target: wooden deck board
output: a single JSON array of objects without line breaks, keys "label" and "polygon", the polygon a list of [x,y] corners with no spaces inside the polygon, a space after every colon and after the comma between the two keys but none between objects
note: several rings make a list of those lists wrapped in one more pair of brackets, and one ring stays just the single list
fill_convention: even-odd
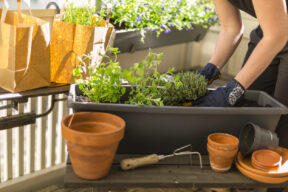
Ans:
[{"label": "wooden deck board", "polygon": [[[204,165],[203,169],[200,169],[199,165],[189,165],[190,161],[187,161],[181,164],[178,158],[178,165],[172,157],[169,160],[160,162],[160,164],[134,169],[136,170],[124,171],[121,170],[118,162],[121,156],[117,155],[114,163],[111,168],[109,175],[103,179],[91,181],[78,178],[75,174],[70,163],[68,161],[64,181],[65,187],[93,187],[101,189],[126,188],[178,188],[221,187],[248,188],[271,187],[275,188],[286,187],[288,183],[276,184],[275,185],[260,183],[243,176],[234,166],[228,173],[216,173],[212,171],[207,163],[208,159],[207,156],[203,158]],[[123,154],[122,158],[126,156]]]}]

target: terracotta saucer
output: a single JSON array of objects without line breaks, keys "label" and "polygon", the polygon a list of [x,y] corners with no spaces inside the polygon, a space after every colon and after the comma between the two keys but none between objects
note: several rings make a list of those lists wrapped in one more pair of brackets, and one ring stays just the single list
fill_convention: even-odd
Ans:
[{"label": "terracotta saucer", "polygon": [[268,149],[261,149],[263,150],[258,150],[254,152],[253,153],[251,158],[253,163],[254,164],[260,167],[269,169],[270,168],[278,167],[281,163],[282,158],[280,154],[276,152]]},{"label": "terracotta saucer", "polygon": [[282,156],[282,162],[280,166],[275,170],[273,170],[265,171],[254,168],[251,163],[251,155],[249,156],[244,157],[242,153],[240,152],[238,153],[236,158],[239,164],[244,168],[250,172],[257,174],[260,174],[264,176],[275,177],[284,177],[288,176],[288,149],[287,149],[279,147],[275,150]]},{"label": "terracotta saucer", "polygon": [[251,159],[251,164],[254,168],[267,172],[273,171],[277,171],[279,167],[279,166],[270,167],[266,167],[258,164],[252,157]]},{"label": "terracotta saucer", "polygon": [[266,176],[259,174],[257,174],[246,169],[242,167],[239,163],[237,159],[236,158],[235,164],[238,170],[244,175],[250,178],[259,182],[271,184],[282,183],[288,181],[288,176],[282,177],[276,177]]}]

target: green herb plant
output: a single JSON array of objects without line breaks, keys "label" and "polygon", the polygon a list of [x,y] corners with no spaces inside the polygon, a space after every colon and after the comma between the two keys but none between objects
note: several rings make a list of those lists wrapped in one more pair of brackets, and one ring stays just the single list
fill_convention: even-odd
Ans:
[{"label": "green herb plant", "polygon": [[115,57],[114,59],[105,55],[104,56],[107,61],[103,62],[98,66],[90,65],[93,56],[91,55],[86,56],[83,60],[81,60],[79,65],[74,69],[73,74],[76,84],[78,84],[80,90],[94,102],[99,103],[115,103],[119,102],[121,97],[126,91],[125,87],[121,86],[124,78],[122,70],[119,64],[117,61],[117,57],[118,49],[111,49],[111,50]]},{"label": "green herb plant", "polygon": [[167,33],[171,32],[171,28],[175,28],[179,30],[190,30],[197,25],[202,27],[207,28],[214,24],[218,22],[215,10],[211,0],[175,0],[173,1],[161,0],[103,0],[104,4],[108,4],[111,3],[113,7],[111,18],[114,22],[114,24],[127,29],[135,29],[140,32],[142,37],[141,41],[144,42],[145,35],[146,31],[155,32],[159,36],[162,32]]},{"label": "green herb plant", "polygon": [[100,16],[98,16],[95,22],[95,17],[96,7],[94,6],[83,6],[79,7],[75,6],[73,3],[69,3],[66,8],[63,16],[62,21],[71,23],[83,25],[88,26],[99,26],[104,14],[104,10],[101,10]]},{"label": "green herb plant", "polygon": [[[128,69],[122,70],[117,60],[118,48],[110,48],[110,49],[114,56],[114,58],[104,55],[104,61],[97,66],[88,64],[91,63],[93,55],[86,56],[74,70],[73,73],[76,83],[84,95],[89,97],[91,101],[98,103],[120,103],[124,94],[129,97],[124,103],[129,104],[154,106],[173,105],[180,105],[188,101],[193,101],[206,94],[207,88],[207,81],[202,75],[192,72],[173,74],[174,69],[170,68],[165,74],[160,74],[157,69],[162,59],[162,54],[154,54],[150,49],[147,57],[140,62],[136,63]],[[122,86],[125,82],[129,86]]]},{"label": "green herb plant", "polygon": [[187,102],[192,102],[203,96],[207,93],[207,80],[201,75],[195,72],[186,72],[182,73],[177,73],[178,77],[175,77],[182,83],[175,84],[174,82],[168,87],[167,85],[162,91],[163,101],[165,105],[178,105],[182,103],[183,104]]},{"label": "green herb plant", "polygon": [[[117,103],[121,102],[121,99],[125,93],[129,95],[127,100],[125,102],[126,104],[147,105],[163,106],[162,89],[170,87],[172,83],[177,84],[179,78],[177,75],[173,80],[167,81],[167,77],[172,75],[174,69],[168,69],[167,73],[161,74],[158,72],[157,68],[161,61],[162,54],[154,54],[150,49],[148,55],[145,59],[138,63],[136,63],[128,69],[122,70],[117,59],[118,48],[110,48],[110,49],[114,56],[114,60],[106,55],[102,56],[106,59],[98,66],[88,64],[91,63],[93,55],[89,55],[80,60],[80,64],[74,69],[73,74],[76,83],[84,95],[89,97],[91,101],[98,103]],[[123,86],[124,83],[129,84],[128,89],[125,88],[128,86]]]},{"label": "green herb plant", "polygon": [[174,69],[170,68],[166,74],[160,74],[157,70],[162,58],[163,54],[155,54],[149,49],[149,54],[145,59],[138,63],[135,63],[133,67],[128,70],[125,70],[124,73],[127,80],[131,86],[129,101],[125,102],[131,104],[143,105],[147,105],[164,106],[161,93],[161,89],[163,89],[163,86],[169,86],[170,82],[166,82],[167,75],[171,75]]}]

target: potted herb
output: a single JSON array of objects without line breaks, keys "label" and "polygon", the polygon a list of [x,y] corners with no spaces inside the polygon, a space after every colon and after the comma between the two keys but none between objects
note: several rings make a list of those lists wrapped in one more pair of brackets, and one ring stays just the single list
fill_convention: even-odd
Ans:
[{"label": "potted herb", "polygon": [[145,0],[141,1],[133,0],[103,0],[104,4],[112,3],[113,9],[111,17],[117,30],[114,45],[115,47],[119,47],[121,53],[131,51],[181,43],[192,41],[198,41],[202,39],[209,27],[218,21],[216,14],[211,1],[205,0],[179,0],[175,1],[155,0]]},{"label": "potted herb", "polygon": [[[203,95],[207,91],[204,78],[194,73],[176,74],[173,79],[167,81],[168,75],[173,75],[171,70],[164,74],[158,73],[157,68],[161,60],[162,55],[150,53],[145,60],[135,63],[133,67],[127,70],[122,70],[117,61],[117,49],[114,49],[114,59],[104,57],[108,60],[103,62],[98,66],[91,66],[87,69],[83,61],[81,65],[73,71],[76,78],[76,84],[71,85],[70,92],[68,99],[68,106],[72,108],[74,112],[88,111],[107,112],[118,115],[124,119],[127,125],[124,139],[121,141],[118,152],[123,153],[168,153],[178,146],[192,144],[193,149],[206,154],[206,139],[208,135],[214,132],[223,132],[238,136],[239,129],[249,122],[258,123],[261,127],[274,131],[281,115],[288,113],[287,108],[264,92],[256,91],[246,91],[245,98],[256,102],[263,107],[211,107],[183,106],[183,102],[192,101],[198,97]],[[171,102],[175,105],[175,100],[180,103],[174,106],[164,105]],[[179,96],[179,99],[173,99],[174,96]]]}]

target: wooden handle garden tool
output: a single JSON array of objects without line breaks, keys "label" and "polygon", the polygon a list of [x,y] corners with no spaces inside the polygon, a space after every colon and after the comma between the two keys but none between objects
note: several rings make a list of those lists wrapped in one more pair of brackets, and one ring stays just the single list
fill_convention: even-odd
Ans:
[{"label": "wooden handle garden tool", "polygon": [[147,165],[157,164],[159,162],[159,158],[157,154],[152,154],[147,156],[136,158],[125,159],[121,161],[120,165],[122,170],[126,170],[135,169],[135,168]]},{"label": "wooden handle garden tool", "polygon": [[[161,160],[171,157],[185,155],[194,155],[194,154],[198,155],[200,163],[200,167],[202,168],[202,160],[201,155],[199,152],[185,151],[180,152],[180,151],[189,147],[191,147],[191,145],[187,145],[185,146],[175,150],[173,153],[174,154],[166,155],[161,155],[153,154],[142,157],[136,158],[131,158],[122,160],[120,164],[122,170],[128,170],[135,169],[135,168],[143,166],[156,164]],[[192,158],[190,158],[191,160],[192,161]],[[190,163],[192,164],[192,162]]]}]

